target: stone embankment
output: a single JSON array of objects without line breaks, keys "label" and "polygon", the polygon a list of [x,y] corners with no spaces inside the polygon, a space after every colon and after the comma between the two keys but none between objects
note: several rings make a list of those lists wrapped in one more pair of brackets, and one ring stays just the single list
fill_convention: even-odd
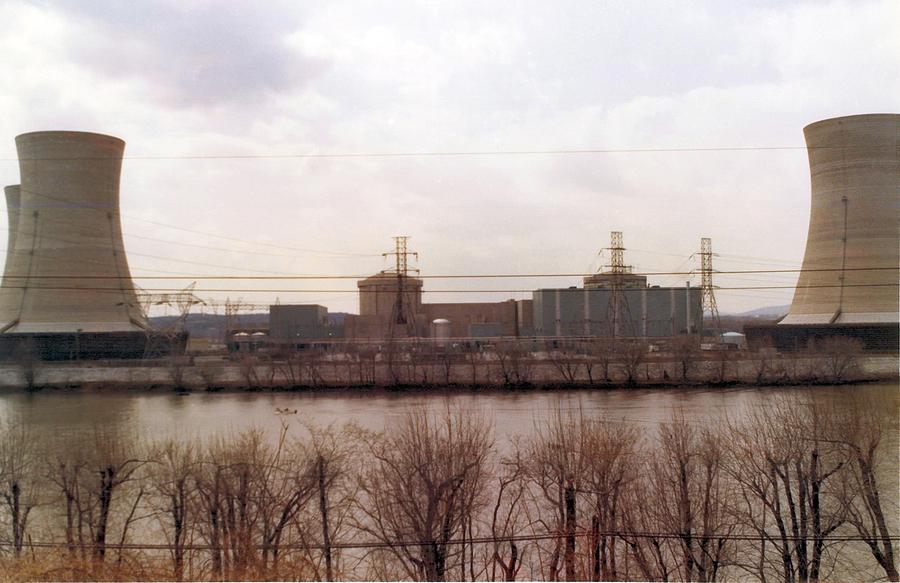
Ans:
[{"label": "stone embankment", "polygon": [[864,355],[836,357],[744,354],[712,355],[689,359],[649,359],[642,361],[595,362],[588,359],[543,357],[500,357],[482,354],[476,357],[419,360],[397,357],[390,363],[379,358],[366,360],[345,355],[277,360],[249,356],[238,360],[219,357],[187,357],[163,361],[86,361],[82,362],[7,364],[0,365],[0,390],[97,389],[261,390],[362,389],[375,387],[519,388],[719,385],[825,384],[874,380],[897,380],[900,360],[897,355]]}]

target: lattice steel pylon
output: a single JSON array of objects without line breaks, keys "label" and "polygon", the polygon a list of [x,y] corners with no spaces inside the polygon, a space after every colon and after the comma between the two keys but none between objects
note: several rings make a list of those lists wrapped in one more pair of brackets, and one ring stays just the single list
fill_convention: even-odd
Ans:
[{"label": "lattice steel pylon", "polygon": [[[604,250],[609,252],[610,262],[604,274],[611,275],[610,282],[610,294],[608,303],[606,320],[609,327],[609,335],[613,338],[617,338],[623,335],[628,336],[633,336],[632,321],[630,309],[627,298],[623,288],[623,278],[632,271],[631,266],[625,265],[624,257],[623,234],[618,231],[611,231],[610,246]],[[623,315],[625,316],[623,325]]]},{"label": "lattice steel pylon", "polygon": [[226,347],[231,340],[231,335],[233,332],[237,325],[238,315],[243,306],[242,299],[232,300],[227,297],[224,306],[224,314],[225,318],[224,329],[224,337],[223,339],[226,345]]},{"label": "lattice steel pylon", "polygon": [[166,293],[150,293],[138,290],[137,296],[146,317],[149,317],[150,309],[155,306],[173,307],[176,311],[175,320],[167,326],[148,334],[147,342],[145,346],[144,358],[155,358],[166,352],[173,341],[184,332],[186,321],[191,309],[194,305],[202,305],[206,303],[193,293],[197,283],[194,282],[178,292]]},{"label": "lattice steel pylon", "polygon": [[702,308],[704,315],[708,314],[712,322],[716,334],[714,338],[718,341],[722,332],[720,318],[714,293],[713,274],[713,254],[711,246],[711,238],[703,238],[701,240],[700,260],[701,258],[701,282]]},{"label": "lattice steel pylon", "polygon": [[383,253],[382,257],[395,256],[395,267],[393,271],[396,277],[396,294],[389,322],[389,338],[394,338],[401,329],[407,337],[415,335],[415,306],[411,305],[406,295],[407,282],[410,272],[419,273],[418,269],[410,269],[408,259],[411,255],[418,261],[418,253],[408,251],[408,236],[394,236],[395,251]]}]

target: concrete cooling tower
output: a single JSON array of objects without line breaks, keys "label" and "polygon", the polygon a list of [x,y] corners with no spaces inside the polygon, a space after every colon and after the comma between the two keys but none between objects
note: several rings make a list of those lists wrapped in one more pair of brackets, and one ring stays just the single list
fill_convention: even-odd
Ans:
[{"label": "concrete cooling tower", "polygon": [[[44,359],[141,357],[152,333],[138,302],[125,254],[119,212],[119,182],[125,142],[115,137],[83,132],[49,131],[23,134],[16,138],[20,170],[19,211],[16,225],[11,227],[0,305],[3,327],[0,331],[0,355],[13,356],[26,346]],[[9,209],[13,206],[7,193]]]},{"label": "concrete cooling tower", "polygon": [[6,328],[15,317],[15,312],[12,308],[18,304],[20,296],[20,291],[18,287],[18,282],[11,281],[9,274],[12,263],[11,258],[15,245],[20,205],[20,189],[19,185],[4,186],[8,223],[8,238],[3,280],[0,284],[0,319],[0,329]]},{"label": "concrete cooling tower", "polygon": [[861,339],[867,348],[897,350],[900,321],[900,300],[898,294],[898,271],[900,267],[900,114],[867,114],[829,119],[813,123],[804,128],[811,176],[811,208],[807,241],[802,269],[789,312],[773,330],[777,346],[785,348],[792,344],[796,347],[826,336],[848,336]]}]

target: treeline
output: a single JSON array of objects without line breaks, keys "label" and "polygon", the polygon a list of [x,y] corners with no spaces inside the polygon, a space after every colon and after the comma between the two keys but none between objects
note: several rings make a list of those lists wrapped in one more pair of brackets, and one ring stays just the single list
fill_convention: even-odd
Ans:
[{"label": "treeline", "polygon": [[232,363],[175,358],[168,363],[172,384],[187,388],[254,388],[291,390],[303,388],[388,386],[457,386],[511,388],[534,386],[627,386],[743,383],[761,385],[815,383],[837,383],[874,377],[862,369],[862,345],[856,339],[830,338],[801,354],[782,355],[769,348],[757,351],[701,350],[697,337],[681,336],[656,344],[634,339],[507,339],[449,344],[412,340],[394,343],[345,343],[330,345],[327,349],[308,347],[300,351],[284,347],[267,351],[232,354]]},{"label": "treeline", "polygon": [[279,409],[280,427],[274,432],[253,429],[201,440],[182,436],[156,440],[112,433],[99,428],[89,435],[38,436],[17,422],[4,424],[0,444],[0,574],[4,579],[347,580],[599,580],[710,581],[739,579],[772,582],[898,579],[895,551],[898,533],[896,453],[896,409],[843,391],[838,401],[806,392],[767,399],[766,407],[734,413],[735,418],[714,424],[689,421],[679,414],[649,431],[642,424],[557,408],[517,438],[495,443],[491,424],[481,413],[446,407],[439,412],[416,408],[390,419],[381,433],[353,426],[321,427],[299,423],[293,411]]}]

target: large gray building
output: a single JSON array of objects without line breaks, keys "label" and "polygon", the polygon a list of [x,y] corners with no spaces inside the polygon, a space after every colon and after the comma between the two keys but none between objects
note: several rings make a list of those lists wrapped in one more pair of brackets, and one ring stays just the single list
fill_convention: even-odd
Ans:
[{"label": "large gray building", "polygon": [[586,286],[555,289],[540,289],[533,292],[534,327],[536,336],[568,337],[579,336],[612,337],[666,337],[700,332],[702,325],[701,289],[694,287],[665,287],[627,284],[619,287],[617,292],[611,287],[591,285],[589,281]]},{"label": "large gray building", "polygon": [[269,337],[273,340],[287,341],[292,340],[320,340],[333,338],[342,335],[340,330],[331,325],[326,307],[319,305],[270,305],[269,310]]}]

